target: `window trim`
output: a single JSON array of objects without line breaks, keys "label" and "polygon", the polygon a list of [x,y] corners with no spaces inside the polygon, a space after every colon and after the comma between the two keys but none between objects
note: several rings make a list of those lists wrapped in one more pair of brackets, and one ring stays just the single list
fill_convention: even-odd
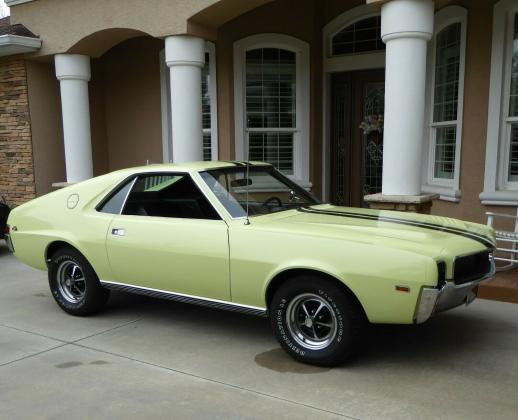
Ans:
[{"label": "window trim", "polygon": [[[424,147],[423,183],[422,188],[423,192],[439,194],[441,200],[456,202],[460,201],[461,194],[460,187],[461,153],[463,113],[465,70],[467,24],[467,9],[460,6],[448,6],[435,13],[434,34],[428,53],[428,73],[427,82],[426,123]],[[457,23],[461,23],[459,74],[458,85],[457,120],[434,122],[435,87],[437,43],[437,35],[449,26]],[[454,173],[452,179],[435,178],[435,152],[437,127],[456,126],[456,139]]]},{"label": "window trim", "polygon": [[[206,187],[208,191],[214,199],[218,206],[221,206],[222,209],[231,220],[245,220],[248,216],[233,216],[229,211],[221,202],[215,194],[213,190],[209,187],[204,179],[203,180],[202,174],[208,172],[215,171],[219,169],[232,170],[239,170],[243,168],[236,167],[221,167],[219,168],[205,169],[198,172],[197,174],[200,179],[200,183]],[[261,168],[267,168],[271,167],[272,171],[276,172],[282,178],[286,178],[288,185],[294,184],[291,186],[299,187],[306,190],[306,195],[317,202],[318,205],[323,203],[316,197],[306,188],[302,186],[297,184],[288,176],[284,174],[278,170],[270,164],[265,164],[257,165],[251,164],[250,167]],[[263,215],[249,215],[248,217],[253,217],[268,216],[268,214]]]},{"label": "window trim", "polygon": [[[162,141],[163,164],[173,162],[172,149],[173,140],[172,135],[171,100],[170,70],[165,61],[165,48],[159,52],[160,76],[161,102]],[[211,126],[210,130],[211,136],[211,160],[218,160],[219,156],[218,129],[217,89],[217,76],[216,47],[213,42],[205,41],[205,53],[209,53],[209,76],[210,82],[209,86],[211,114]],[[208,129],[202,129],[202,133],[208,131]]]},{"label": "window trim", "polygon": [[[193,220],[210,220],[219,221],[224,220],[221,214],[210,199],[207,196],[195,178],[190,172],[172,171],[165,171],[161,172],[151,171],[149,172],[145,172],[133,174],[135,178],[133,179],[131,188],[128,193],[121,209],[120,216],[135,217],[147,217],[157,219],[170,219]],[[146,177],[147,176],[184,176],[189,177],[202,196],[204,197],[215,212],[219,217],[219,219],[191,218],[170,217],[158,216],[148,216],[125,215],[124,212],[128,199],[134,187],[136,182],[142,177]]]},{"label": "window trim", "polygon": [[210,129],[202,129],[203,133],[210,132],[211,136],[211,160],[214,161],[218,160],[218,121],[217,114],[218,116],[217,103],[217,81],[216,48],[215,43],[207,41],[205,45],[205,50],[209,55],[209,85],[210,99],[211,121],[211,125]]},{"label": "window trim", "polygon": [[[309,162],[310,142],[309,135],[310,105],[309,101],[310,95],[310,77],[309,44],[292,36],[278,34],[265,33],[250,36],[234,42],[234,105],[235,127],[235,160],[246,160],[248,146],[247,135],[248,131],[246,127],[245,88],[246,78],[244,73],[246,66],[246,51],[258,48],[275,48],[284,49],[294,52],[296,56],[296,127],[288,129],[294,132],[293,139],[293,174],[288,177],[305,188],[310,188],[312,184],[309,179]],[[276,130],[276,132],[283,131],[282,127]],[[268,129],[261,129],[261,131],[268,131]]]},{"label": "window trim", "polygon": [[161,102],[161,113],[162,135],[162,145],[163,163],[168,163],[172,162],[172,132],[171,109],[171,100],[170,77],[170,70],[165,61],[165,48],[160,51],[159,56],[160,80]]},{"label": "window trim", "polygon": [[518,190],[518,181],[509,181],[508,177],[510,138],[510,128],[513,123],[518,123],[518,116],[509,116],[511,80],[512,74],[511,70],[513,50],[514,32],[515,16],[518,16],[518,7],[515,8],[510,10],[508,16],[506,16],[504,52],[504,75],[502,80],[503,84],[502,97],[502,107],[500,119],[501,129],[500,148],[499,152],[502,157],[498,170],[499,179],[500,181],[499,186],[504,190]]},{"label": "window trim", "polygon": [[118,214],[120,215],[126,203],[129,194],[139,174],[132,174],[126,177],[121,181],[106,194],[98,203],[95,207],[96,212],[107,214],[114,214],[112,213],[107,213],[102,211],[102,209],[106,203],[112,199],[118,192],[129,184],[131,184],[130,188],[124,199],[122,203],[121,208]]},{"label": "window trim", "polygon": [[380,50],[380,49],[354,53],[333,54],[333,38],[341,31],[357,23],[370,18],[377,17],[381,17],[380,9],[376,9],[365,11],[363,7],[359,6],[361,9],[358,14],[355,13],[351,14],[352,18],[345,20],[342,17],[335,22],[334,20],[330,22],[331,26],[325,30],[325,40],[326,44],[325,49],[325,56],[328,58],[357,57],[362,55],[377,54],[383,53],[381,54],[385,55],[385,49]]},{"label": "window trim", "polygon": [[515,0],[501,0],[494,5],[491,56],[491,66],[488,111],[488,123],[486,141],[486,152],[484,182],[484,190],[479,196],[482,204],[491,205],[505,205],[514,206],[518,205],[518,182],[511,182],[507,181],[509,138],[508,134],[509,119],[515,119],[515,117],[509,117],[509,99],[511,72],[512,46],[515,14],[518,13],[518,5]]},{"label": "window trim", "polygon": [[[122,188],[128,184],[132,184],[122,204],[119,214],[104,213],[113,216],[120,216],[135,217],[132,215],[124,215],[123,212],[134,185],[141,176],[156,176],[181,175],[190,177],[194,184],[211,206],[219,217],[219,219],[208,219],[186,218],[165,217],[153,216],[137,216],[140,217],[149,217],[165,219],[201,220],[226,221],[221,212],[207,194],[203,186],[194,174],[189,172],[173,171],[150,171],[148,172],[133,173],[127,176],[121,181],[104,196],[95,207],[95,210],[100,213],[103,213],[100,209]],[[194,173],[199,176],[199,171]]]}]

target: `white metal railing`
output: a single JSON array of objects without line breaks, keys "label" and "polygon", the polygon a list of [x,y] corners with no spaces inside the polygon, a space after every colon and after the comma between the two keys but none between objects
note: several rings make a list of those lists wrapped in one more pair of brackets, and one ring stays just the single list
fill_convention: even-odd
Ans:
[{"label": "white metal railing", "polygon": [[[505,263],[497,266],[498,271],[506,270],[518,267],[518,210],[516,216],[507,214],[490,212],[486,212],[487,218],[487,225],[493,227],[495,220],[499,218],[504,219],[513,219],[515,222],[513,231],[496,230],[497,247],[496,250],[498,254],[494,257],[495,261],[499,261]],[[499,256],[503,254],[505,256]]]}]

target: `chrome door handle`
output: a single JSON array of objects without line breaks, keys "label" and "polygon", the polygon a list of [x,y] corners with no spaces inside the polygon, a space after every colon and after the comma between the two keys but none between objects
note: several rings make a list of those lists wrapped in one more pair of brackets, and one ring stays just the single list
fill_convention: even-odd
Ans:
[{"label": "chrome door handle", "polygon": [[112,235],[117,236],[125,236],[126,234],[126,230],[121,228],[113,228],[112,231]]}]

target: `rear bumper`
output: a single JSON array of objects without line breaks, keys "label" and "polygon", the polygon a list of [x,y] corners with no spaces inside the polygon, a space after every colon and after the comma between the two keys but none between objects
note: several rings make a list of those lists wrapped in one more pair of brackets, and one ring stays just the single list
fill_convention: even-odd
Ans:
[{"label": "rear bumper", "polygon": [[464,284],[457,285],[452,281],[447,281],[441,289],[423,287],[417,308],[415,319],[415,323],[419,324],[424,322],[436,313],[457,307],[463,304],[468,305],[476,298],[477,290],[479,285],[493,277],[496,271],[494,260],[491,258],[491,267],[490,272],[483,277]]}]

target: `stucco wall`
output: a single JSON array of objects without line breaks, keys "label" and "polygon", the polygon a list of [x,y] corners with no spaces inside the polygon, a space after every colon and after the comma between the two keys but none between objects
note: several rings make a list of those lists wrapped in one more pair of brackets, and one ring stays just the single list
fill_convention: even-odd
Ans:
[{"label": "stucco wall", "polygon": [[[220,156],[225,159],[234,157],[235,142],[234,135],[233,74],[233,43],[241,38],[257,33],[271,32],[292,35],[309,43],[311,51],[311,177],[316,195],[321,195],[322,149],[322,47],[321,28],[328,22],[351,7],[365,4],[364,0],[347,2],[331,0],[320,2],[280,0],[256,9],[236,18],[219,28],[217,47]],[[461,159],[461,184],[462,198],[459,204],[440,200],[436,201],[432,210],[434,214],[445,215],[483,222],[487,211],[500,211],[511,213],[516,211],[514,207],[482,206],[478,195],[483,189],[489,86],[492,20],[492,11],[495,0],[469,1],[450,1],[444,0],[437,2],[438,9],[450,4],[462,5],[468,9],[468,17],[463,132]]]},{"label": "stucco wall", "polygon": [[91,79],[89,83],[90,118],[91,126],[92,151],[93,165],[93,171],[95,176],[109,172],[109,166],[108,143],[106,127],[106,113],[105,102],[104,79],[104,68],[103,63],[99,60],[91,60]]},{"label": "stucco wall", "polygon": [[[92,77],[89,83],[89,94],[94,175],[99,175],[115,169],[143,164],[148,160],[159,163],[162,159],[160,93],[160,85],[158,55],[163,45],[162,41],[147,37],[127,41],[112,49],[100,59],[91,61]],[[37,196],[52,191],[52,183],[65,181],[66,177],[59,84],[56,78],[53,63],[27,61],[27,75],[29,87],[29,99],[34,148],[34,160]]]},{"label": "stucco wall", "polygon": [[317,195],[321,195],[322,185],[322,75],[322,44],[321,29],[326,23],[337,15],[350,8],[358,5],[364,4],[362,0],[344,2],[337,0],[330,0],[323,2],[315,2],[311,0],[279,0],[255,9],[232,20],[218,29],[217,52],[218,84],[218,113],[219,125],[218,129],[220,153],[221,159],[233,159],[235,155],[234,120],[234,85],[233,62],[233,44],[238,40],[251,35],[261,33],[277,33],[289,35],[300,39],[310,44],[310,180],[313,185],[312,191]]},{"label": "stucco wall", "polygon": [[[163,41],[145,37],[126,41],[111,49],[99,59],[92,62],[92,79],[90,86],[94,164],[96,174],[126,166],[142,164],[148,160],[157,162],[162,160],[159,63],[159,52],[163,47]],[[235,157],[233,46],[234,42],[247,36],[259,33],[281,33],[296,37],[310,44],[310,82],[311,86],[310,123],[310,177],[317,195],[321,195],[322,151],[322,27],[332,19],[352,7],[365,4],[363,0],[348,1],[330,0],[315,2],[311,0],[278,0],[256,8],[229,21],[217,29],[218,116],[219,152],[221,159],[231,159]],[[441,0],[436,2],[438,8],[451,4],[464,5],[468,10],[467,47],[460,184],[463,198],[459,204],[436,200],[432,210],[434,214],[445,215],[484,222],[487,209],[515,213],[514,207],[482,206],[478,197],[483,188],[488,102],[493,0],[470,1],[466,0],[451,1]],[[64,171],[58,87],[52,65],[31,63],[27,69],[35,83],[29,90],[36,99],[31,106],[35,136],[35,161],[39,194],[52,182],[64,180]],[[38,0],[39,6],[63,3],[63,0]],[[53,158],[42,155],[41,151],[53,146]],[[207,24],[208,15],[200,16],[200,22]],[[161,15],[167,16],[169,7],[161,8]],[[41,172],[44,162],[50,174]],[[42,74],[36,77],[36,67]],[[43,124],[48,117],[51,124]],[[147,14],[140,23],[145,24]],[[63,6],[63,14],[69,9]],[[128,2],[129,11],[133,2]],[[41,110],[49,108],[50,113]]]},{"label": "stucco wall", "polygon": [[[211,33],[210,26],[219,24],[270,0],[156,0],[145,2],[138,0],[39,0],[11,7],[11,24],[22,23],[44,39],[43,45],[37,56],[66,52],[79,41],[99,31],[114,28],[124,28],[138,30],[156,37],[163,37],[169,35],[199,32],[207,35]],[[200,24],[188,24],[188,19],[194,16]]]},{"label": "stucco wall", "polygon": [[432,214],[444,215],[473,221],[486,222],[485,211],[495,211],[516,214],[516,207],[503,207],[482,205],[478,195],[483,191],[487,125],[488,117],[489,82],[491,59],[491,43],[493,8],[495,0],[483,0],[475,2],[468,0],[461,1],[438,1],[438,6],[443,7],[449,4],[460,5],[467,8],[468,14],[466,49],[466,67],[464,93],[463,126],[461,158],[460,185],[462,195],[460,203],[451,203],[444,201],[436,200],[432,208]]},{"label": "stucco wall", "polygon": [[[109,171],[130,166],[143,165],[148,160],[155,163],[162,162],[162,138],[159,54],[163,46],[163,41],[146,37],[129,40],[108,51],[98,62],[103,72],[98,74],[102,81],[97,83],[103,86],[104,104],[108,165]],[[99,124],[103,123],[98,119]]]},{"label": "stucco wall", "polygon": [[53,64],[26,61],[30,112],[32,132],[36,190],[37,195],[44,195],[52,190],[52,183],[66,181],[65,162],[64,152],[59,84],[56,78]]},{"label": "stucco wall", "polygon": [[[66,172],[62,125],[62,118],[59,82],[56,78],[53,63],[31,61],[27,61],[27,75],[29,87],[29,100],[31,120],[33,135],[33,149],[36,184],[36,194],[40,196],[53,190],[52,185],[53,183],[66,181]],[[94,175],[99,175],[108,171],[108,165],[104,103],[104,95],[101,69],[92,61],[92,79],[89,84],[93,163],[94,167]]]}]

